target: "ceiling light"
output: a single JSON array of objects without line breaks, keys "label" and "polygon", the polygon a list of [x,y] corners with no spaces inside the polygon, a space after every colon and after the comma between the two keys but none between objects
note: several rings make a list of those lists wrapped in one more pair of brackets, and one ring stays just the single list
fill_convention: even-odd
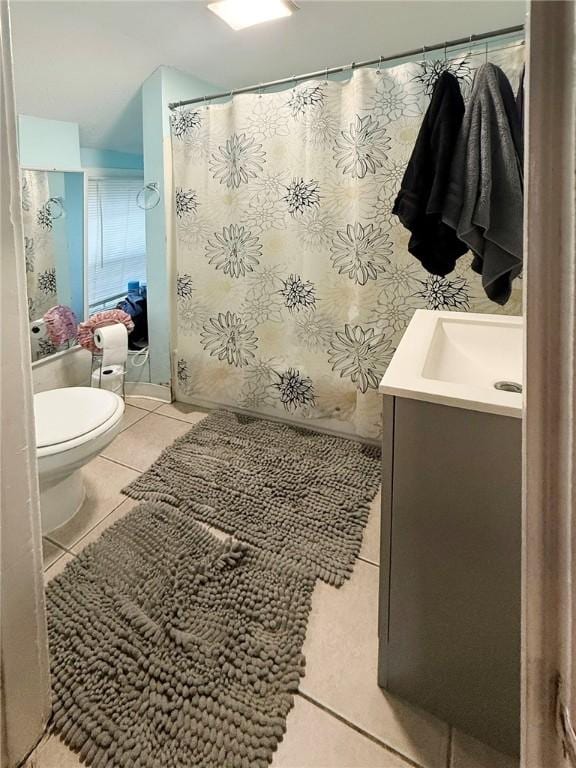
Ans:
[{"label": "ceiling light", "polygon": [[297,7],[291,0],[221,0],[208,4],[208,8],[226,22],[233,30],[238,30],[274,19],[290,16]]}]

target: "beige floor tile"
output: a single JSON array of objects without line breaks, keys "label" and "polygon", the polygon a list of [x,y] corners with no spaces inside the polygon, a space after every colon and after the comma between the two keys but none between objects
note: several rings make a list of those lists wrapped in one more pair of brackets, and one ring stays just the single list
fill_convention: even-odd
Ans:
[{"label": "beige floor tile", "polygon": [[364,534],[360,556],[369,561],[378,565],[380,561],[380,544],[381,492],[379,492],[372,502],[370,508],[370,516]]},{"label": "beige floor tile", "polygon": [[450,768],[519,768],[519,760],[496,751],[472,737],[465,734],[455,729],[453,733],[452,744],[452,759],[450,764]]},{"label": "beige floor tile", "polygon": [[43,563],[44,570],[48,569],[51,566],[59,559],[66,554],[65,551],[55,544],[45,538],[42,539]]},{"label": "beige floor tile", "polygon": [[142,472],[149,467],[165,447],[190,429],[190,424],[179,420],[150,413],[146,418],[138,422],[117,436],[113,442],[103,451],[102,455]]},{"label": "beige floor tile", "polygon": [[178,402],[174,402],[170,404],[164,404],[158,409],[157,414],[185,421],[192,424],[196,423],[206,417],[209,412],[192,405]]},{"label": "beige floor tile", "polygon": [[408,764],[399,757],[393,754],[301,697],[297,696],[294,707],[287,718],[287,732],[274,757],[272,768],[408,768]]},{"label": "beige floor tile", "polygon": [[123,431],[141,419],[147,416],[149,412],[145,410],[126,404],[121,424],[121,431]]},{"label": "beige floor tile", "polygon": [[125,499],[115,510],[105,517],[71,548],[76,555],[88,544],[92,543],[97,540],[104,531],[127,514],[131,510],[141,502],[130,499]]},{"label": "beige floor tile", "polygon": [[86,499],[80,511],[66,524],[50,532],[49,537],[55,542],[67,548],[71,548],[92,528],[126,499],[121,493],[121,489],[137,477],[137,472],[110,461],[101,457],[98,457],[82,468],[86,491]]},{"label": "beige floor tile", "polygon": [[70,562],[74,559],[73,555],[66,553],[61,557],[52,565],[44,571],[44,584],[46,587],[53,578],[61,573],[69,562]]},{"label": "beige floor tile", "polygon": [[82,768],[83,765],[76,754],[70,750],[64,743],[54,736],[50,736],[45,742],[38,747],[25,764],[24,768]]},{"label": "beige floor tile", "polygon": [[156,399],[133,396],[127,396],[125,399],[126,404],[148,411],[154,411],[162,405],[164,401],[156,400]]},{"label": "beige floor tile", "polygon": [[377,655],[378,567],[358,559],[352,579],[338,590],[321,582],[316,586],[304,650],[306,658],[306,675],[301,684],[301,690],[312,698],[426,768],[445,768],[448,748],[448,726],[430,715],[414,708],[383,691],[377,684]]}]

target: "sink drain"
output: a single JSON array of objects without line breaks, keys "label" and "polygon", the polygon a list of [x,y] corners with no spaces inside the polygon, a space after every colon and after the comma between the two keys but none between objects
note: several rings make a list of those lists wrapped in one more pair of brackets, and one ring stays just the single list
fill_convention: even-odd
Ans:
[{"label": "sink drain", "polygon": [[511,381],[498,381],[494,383],[494,388],[498,390],[503,391],[517,393],[522,393],[522,385],[519,383]]}]

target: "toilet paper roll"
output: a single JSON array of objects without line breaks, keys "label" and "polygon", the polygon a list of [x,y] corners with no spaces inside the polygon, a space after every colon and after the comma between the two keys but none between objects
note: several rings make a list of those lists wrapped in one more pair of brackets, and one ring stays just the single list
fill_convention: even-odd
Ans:
[{"label": "toilet paper roll", "polygon": [[92,386],[111,391],[121,395],[123,390],[124,369],[122,365],[110,365],[97,368],[92,374]]},{"label": "toilet paper roll", "polygon": [[99,328],[94,331],[94,342],[98,350],[102,350],[102,367],[125,364],[128,356],[128,334],[125,325],[119,323],[106,326]]}]

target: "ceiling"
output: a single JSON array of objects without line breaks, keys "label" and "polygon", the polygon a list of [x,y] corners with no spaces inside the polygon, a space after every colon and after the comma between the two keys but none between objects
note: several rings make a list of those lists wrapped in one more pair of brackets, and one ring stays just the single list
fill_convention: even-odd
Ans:
[{"label": "ceiling", "polygon": [[298,0],[300,10],[289,18],[234,32],[207,9],[204,0],[59,0],[11,0],[17,108],[20,113],[80,123],[81,146],[129,152],[142,152],[141,84],[159,65],[171,65],[225,90],[359,60],[371,58],[523,23],[525,11],[525,0],[422,0]]}]

